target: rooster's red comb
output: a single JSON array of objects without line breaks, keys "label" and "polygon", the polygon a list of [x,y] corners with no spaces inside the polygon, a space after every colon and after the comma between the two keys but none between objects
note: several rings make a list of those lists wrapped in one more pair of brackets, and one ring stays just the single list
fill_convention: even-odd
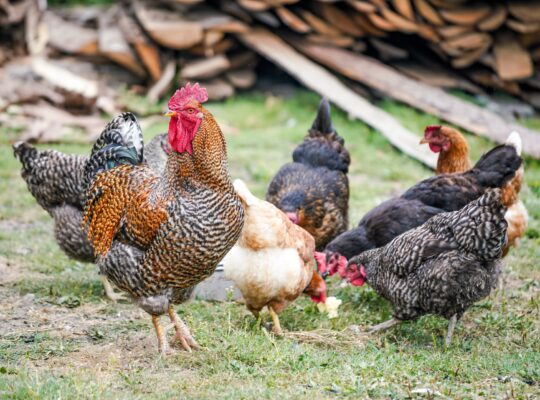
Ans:
[{"label": "rooster's red comb", "polygon": [[427,126],[424,131],[424,136],[427,137],[431,136],[433,132],[439,131],[441,129],[441,125],[429,125],[431,126]]},{"label": "rooster's red comb", "polygon": [[200,87],[199,83],[192,84],[188,83],[185,86],[177,90],[171,98],[168,103],[168,107],[172,110],[180,107],[186,103],[191,100],[195,100],[200,103],[204,103],[208,100],[208,96],[207,92],[205,88]]}]

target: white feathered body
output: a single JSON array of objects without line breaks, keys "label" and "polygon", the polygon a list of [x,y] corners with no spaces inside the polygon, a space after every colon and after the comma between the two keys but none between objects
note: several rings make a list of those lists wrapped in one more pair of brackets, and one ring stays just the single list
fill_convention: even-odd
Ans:
[{"label": "white feathered body", "polygon": [[272,306],[278,313],[299,296],[309,284],[313,275],[315,243],[311,235],[301,228],[294,224],[278,209],[270,203],[259,199],[253,196],[241,181],[237,180],[234,184],[236,190],[243,202],[245,210],[245,220],[243,230],[239,240],[223,260],[225,276],[234,281],[240,290],[250,311],[257,312],[266,306]]}]

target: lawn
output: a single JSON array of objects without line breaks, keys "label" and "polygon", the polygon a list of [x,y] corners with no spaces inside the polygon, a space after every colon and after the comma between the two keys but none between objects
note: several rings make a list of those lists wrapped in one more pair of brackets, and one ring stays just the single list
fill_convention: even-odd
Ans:
[{"label": "lawn", "polygon": [[[192,354],[179,352],[165,359],[157,356],[155,336],[148,316],[128,302],[114,304],[105,299],[95,266],[71,261],[58,248],[52,235],[52,222],[27,191],[10,148],[18,133],[0,131],[0,398],[13,399],[137,398],[234,399],[414,398],[418,396],[458,398],[535,398],[540,395],[540,271],[538,267],[540,227],[540,163],[526,159],[526,186],[521,193],[531,218],[528,234],[506,259],[502,288],[470,309],[456,329],[452,346],[445,348],[442,340],[448,323],[442,318],[429,316],[366,339],[357,344],[304,343],[288,338],[277,338],[258,328],[244,306],[232,302],[212,303],[196,300],[177,308],[204,349]],[[290,160],[293,148],[301,141],[315,114],[319,98],[301,90],[288,99],[257,94],[239,95],[225,102],[208,105],[226,134],[231,176],[243,178],[257,195],[263,197],[267,184],[279,167]],[[433,172],[393,148],[382,136],[334,108],[334,124],[351,153],[351,224],[355,224],[366,211]],[[331,329],[345,332],[352,323],[364,329],[388,318],[392,308],[369,288],[341,288],[334,280],[329,292],[343,300],[339,318],[329,320],[306,298],[299,299],[282,314],[282,327],[289,331]],[[401,120],[408,128],[420,135],[424,126],[438,120],[387,100],[380,105]],[[494,144],[469,135],[474,160]],[[88,153],[90,145],[66,144],[52,146],[64,152]],[[146,130],[146,139],[166,129],[167,120]],[[538,119],[524,122],[538,127]]]}]

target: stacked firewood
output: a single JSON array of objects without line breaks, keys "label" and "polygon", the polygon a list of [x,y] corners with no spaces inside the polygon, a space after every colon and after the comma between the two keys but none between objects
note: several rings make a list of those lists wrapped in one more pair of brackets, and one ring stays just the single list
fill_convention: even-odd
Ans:
[{"label": "stacked firewood", "polygon": [[[0,65],[6,64],[0,71],[0,111],[10,104],[34,100],[36,96],[59,107],[85,114],[101,110],[112,114],[119,105],[113,100],[122,84],[145,95],[154,104],[180,82],[198,81],[206,85],[211,99],[222,99],[255,84],[259,49],[245,39],[262,27],[279,37],[309,59],[323,65],[361,94],[381,93],[381,85],[373,79],[352,71],[350,67],[360,56],[367,62],[378,60],[400,74],[439,88],[459,88],[474,94],[485,94],[495,90],[509,93],[540,109],[540,75],[536,67],[540,61],[540,2],[503,0],[495,2],[470,0],[126,0],[106,6],[59,8],[48,7],[45,0],[0,0]],[[383,94],[425,109],[404,93],[394,94],[387,86]],[[8,61],[23,54],[31,54],[32,58],[14,64]]]}]

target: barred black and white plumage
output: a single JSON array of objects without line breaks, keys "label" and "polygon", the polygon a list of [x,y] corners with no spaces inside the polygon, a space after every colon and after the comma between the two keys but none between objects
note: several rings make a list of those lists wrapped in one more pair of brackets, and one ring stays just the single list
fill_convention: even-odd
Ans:
[{"label": "barred black and white plumage", "polygon": [[[68,154],[53,150],[40,151],[28,143],[20,142],[13,145],[14,154],[22,164],[21,175],[27,184],[28,189],[36,200],[53,218],[55,239],[62,251],[70,258],[84,262],[96,262],[93,247],[87,238],[86,232],[82,228],[82,211],[85,199],[84,191],[85,183],[85,171],[89,160],[89,156]],[[102,132],[108,136],[111,128],[115,131],[111,133],[117,136],[119,132],[131,132],[130,146],[137,149],[137,154],[144,155],[148,165],[157,170],[162,170],[166,160],[166,148],[163,144],[166,140],[167,134],[156,135],[143,150],[138,148],[143,143],[141,138],[139,125],[132,114],[124,113],[109,123]],[[108,296],[115,297],[110,288],[106,286]],[[103,148],[102,141],[96,148]]]},{"label": "barred black and white plumage", "polygon": [[[437,314],[449,319],[458,320],[469,306],[488,295],[496,285],[501,268],[502,249],[505,244],[507,224],[504,215],[507,208],[502,202],[500,189],[490,189],[478,199],[470,203],[458,211],[438,214],[419,227],[402,234],[383,247],[366,251],[350,260],[347,269],[347,276],[354,283],[355,279],[365,280],[381,295],[390,301],[394,307],[394,320],[399,321],[415,319],[426,314]],[[449,331],[448,342],[451,336]]]}]

